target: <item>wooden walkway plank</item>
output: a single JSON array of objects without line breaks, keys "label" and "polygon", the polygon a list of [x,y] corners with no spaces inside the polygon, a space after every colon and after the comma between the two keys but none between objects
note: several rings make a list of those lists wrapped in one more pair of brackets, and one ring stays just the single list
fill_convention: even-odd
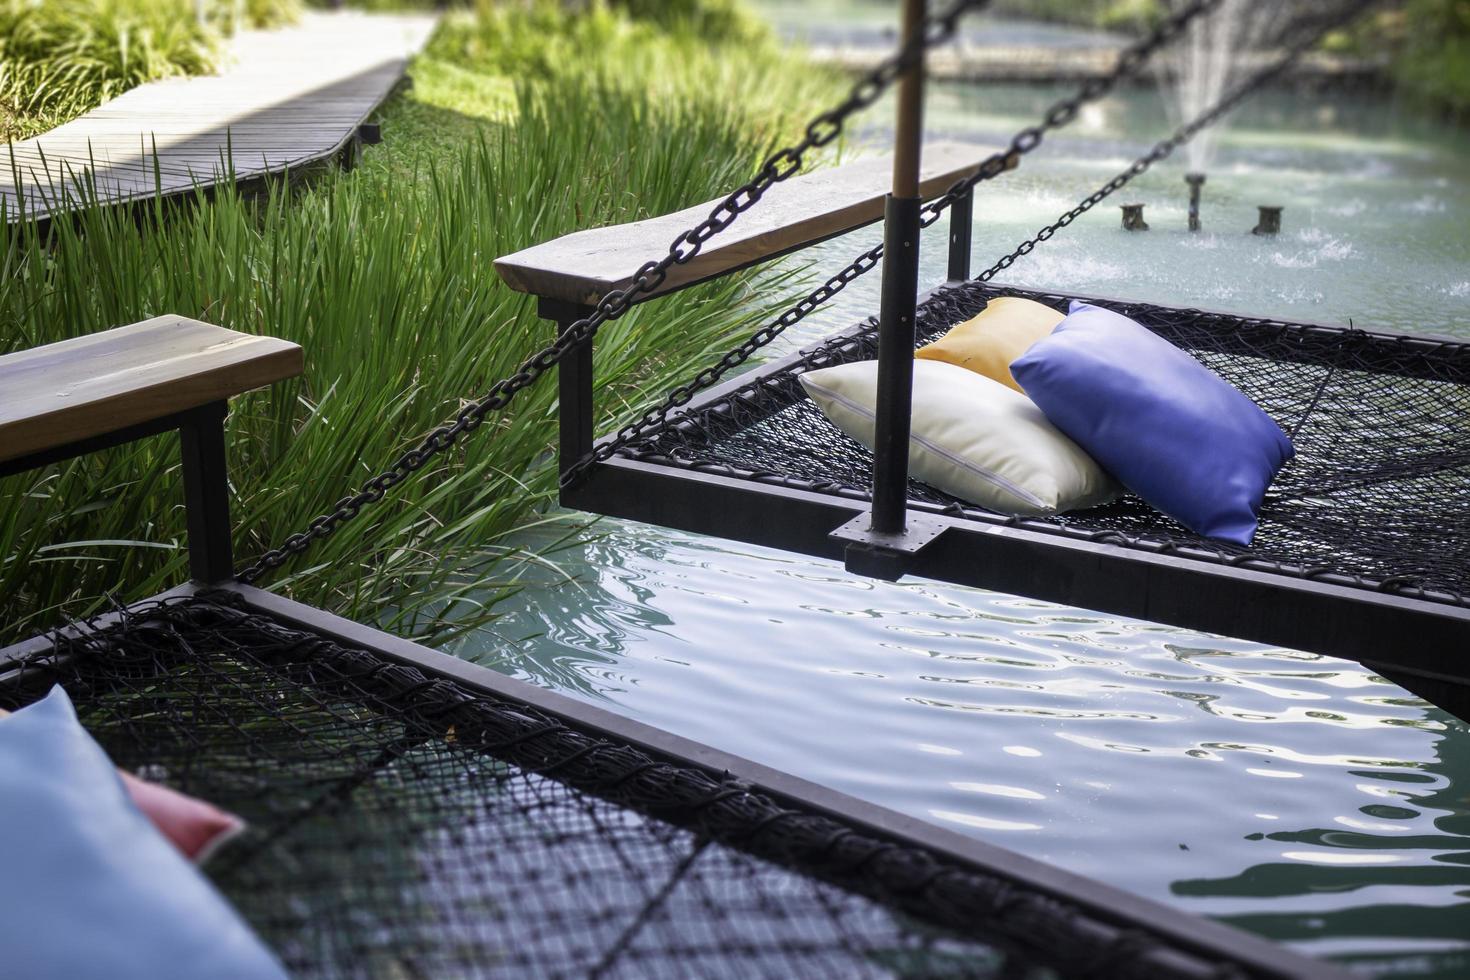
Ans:
[{"label": "wooden walkway plank", "polygon": [[297,26],[279,30],[244,32],[230,42],[226,65],[218,75],[160,81],[137,87],[44,135],[0,147],[0,201],[6,205],[8,220],[37,219],[77,207],[90,193],[77,195],[76,182],[94,182],[98,200],[121,204],[162,194],[169,197],[228,180],[232,169],[236,180],[249,180],[306,166],[338,154],[401,78],[408,60],[427,40],[437,20],[433,16],[308,13]]}]

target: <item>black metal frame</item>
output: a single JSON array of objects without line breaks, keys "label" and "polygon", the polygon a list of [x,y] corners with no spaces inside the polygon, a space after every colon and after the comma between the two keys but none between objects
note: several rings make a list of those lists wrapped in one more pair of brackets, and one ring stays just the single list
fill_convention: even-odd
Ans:
[{"label": "black metal frame", "polygon": [[[924,524],[915,549],[848,547],[865,532],[870,503],[867,496],[765,474],[694,468],[669,461],[616,456],[590,469],[580,484],[562,490],[561,502],[567,507],[841,561],[855,573],[890,579],[911,574],[1358,661],[1458,717],[1470,720],[1470,607],[1369,589],[1343,576],[1301,577],[1177,549],[1168,553],[1090,541],[1055,528],[1038,529],[995,515],[952,516],[937,506],[909,500],[907,520]],[[795,353],[698,395],[683,411],[690,415],[750,384],[754,376],[784,372],[803,356]],[[969,236],[967,207],[951,216],[950,271],[966,271]],[[563,447],[592,448],[583,438],[592,423],[589,400],[580,419],[562,416]],[[1397,344],[1456,342],[1436,337],[1402,338],[1379,334]],[[577,365],[577,384],[591,390],[590,367]],[[1341,330],[1321,324],[1300,324],[1307,329]],[[850,328],[848,336],[871,328],[865,323]],[[567,427],[574,427],[579,438],[568,440]],[[1078,296],[1103,303],[1123,301]]]},{"label": "black metal frame", "polygon": [[881,294],[874,441],[874,463],[870,531],[895,541],[853,542],[848,547],[863,551],[901,546],[905,536],[909,475],[909,450],[919,262],[920,198],[901,198],[890,195],[886,203],[883,277]]},{"label": "black metal frame", "polygon": [[[1297,954],[1268,940],[1186,913],[987,843],[622,716],[592,704],[512,678],[504,674],[251,586],[230,582],[215,587],[239,595],[247,609],[288,625],[454,682],[475,693],[529,705],[583,731],[631,745],[661,759],[701,769],[717,778],[733,777],[787,805],[833,817],[879,839],[921,846],[973,870],[1003,877],[1077,907],[1101,923],[1127,933],[1142,923],[1179,949],[1208,959],[1247,964],[1253,977],[1342,979],[1348,975],[1333,965]],[[45,636],[0,650],[0,684],[27,683],[17,664],[43,655],[56,644]],[[184,586],[130,607],[140,612],[162,599],[188,596],[201,590],[201,586]],[[120,617],[117,613],[82,627],[67,627],[61,634],[102,629]]]},{"label": "black metal frame", "polygon": [[0,477],[17,474],[174,430],[179,436],[184,482],[191,578],[202,583],[218,583],[234,578],[224,422],[228,411],[227,401],[220,400],[153,420],[0,462]]},{"label": "black metal frame", "polygon": [[[1459,716],[1470,717],[1470,696],[1465,651],[1470,645],[1470,609],[1347,586],[1060,536],[1008,525],[999,515],[993,522],[947,515],[936,506],[910,501],[910,511],[945,527],[907,565],[910,574],[1260,642],[1317,652],[1359,661]],[[754,476],[741,477],[616,457],[593,470],[581,485],[562,494],[564,506],[843,562],[846,543],[832,538],[832,531],[867,514],[867,500],[788,485]]]}]

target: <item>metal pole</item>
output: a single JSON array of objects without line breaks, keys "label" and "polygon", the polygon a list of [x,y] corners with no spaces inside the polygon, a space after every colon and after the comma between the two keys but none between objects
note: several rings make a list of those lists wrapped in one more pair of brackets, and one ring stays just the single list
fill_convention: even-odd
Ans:
[{"label": "metal pole", "polygon": [[[908,463],[919,256],[919,178],[923,119],[924,66],[922,57],[899,81],[892,190],[885,208],[885,248],[880,313],[878,382],[875,426],[872,531],[886,534],[902,534],[906,526]],[[901,38],[905,45],[918,34],[925,14],[926,0],[903,0]]]},{"label": "metal pole", "polygon": [[1191,232],[1197,232],[1201,230],[1200,207],[1202,185],[1206,182],[1206,175],[1198,173],[1189,173],[1185,175],[1185,180],[1190,189],[1188,211],[1188,227]]},{"label": "metal pole", "polygon": [[[593,346],[590,340],[578,346],[558,365],[559,404],[559,470],[563,474],[593,449],[595,416]],[[544,298],[539,301],[538,316],[555,322],[559,333],[578,321],[592,315],[593,307]]]},{"label": "metal pole", "polygon": [[227,461],[224,432],[227,404],[220,400],[193,410],[188,420],[179,429],[186,502],[186,516],[191,576],[197,582],[211,584],[234,579]]},{"label": "metal pole", "polygon": [[950,206],[948,282],[960,282],[968,280],[970,276],[972,236],[973,230],[973,188],[969,188]]}]

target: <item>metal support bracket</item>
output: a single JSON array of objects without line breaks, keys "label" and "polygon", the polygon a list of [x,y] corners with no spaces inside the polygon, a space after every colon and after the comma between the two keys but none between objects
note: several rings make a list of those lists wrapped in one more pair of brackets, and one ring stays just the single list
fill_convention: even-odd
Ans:
[{"label": "metal support bracket", "polygon": [[170,431],[178,431],[185,497],[191,576],[197,582],[210,584],[233,580],[232,530],[224,425],[228,410],[227,402],[221,400],[0,463],[0,477],[26,472]]},{"label": "metal support bracket", "polygon": [[[563,474],[593,449],[595,416],[593,342],[589,340],[570,351],[558,366],[559,469]],[[538,301],[538,317],[555,322],[558,334],[594,312],[593,307],[542,297]]]},{"label": "metal support bracket", "polygon": [[228,478],[224,425],[228,409],[227,402],[218,401],[190,411],[189,420],[179,428],[182,466],[184,482],[191,576],[196,581],[207,585],[234,579]]},{"label": "metal support bracket", "polygon": [[951,522],[942,517],[909,511],[904,530],[892,533],[872,529],[871,513],[863,512],[830,533],[830,539],[845,543],[845,567],[849,572],[887,581],[897,581],[911,569],[914,557],[951,527]]}]

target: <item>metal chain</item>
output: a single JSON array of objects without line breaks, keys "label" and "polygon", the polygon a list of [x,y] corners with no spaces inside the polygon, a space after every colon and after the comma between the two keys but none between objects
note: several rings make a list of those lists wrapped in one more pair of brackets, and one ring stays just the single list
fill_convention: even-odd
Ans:
[{"label": "metal chain", "polygon": [[[715,363],[672,391],[660,403],[646,410],[639,418],[623,426],[613,438],[600,443],[561,475],[562,487],[573,485],[592,467],[666,424],[669,415],[688,404],[695,395],[711,386],[842,291],[847,285],[879,265],[885,249],[881,243],[864,253]],[[1006,149],[991,155],[970,174],[956,181],[943,195],[928,203],[921,211],[921,228],[933,224],[947,208],[978,184],[1014,167],[1021,157],[1039,147],[1046,133],[1071,123],[1083,106],[1110,93],[1121,82],[1138,74],[1158,49],[1173,40],[1192,20],[1217,8],[1224,0],[1196,0],[1159,24],[1154,30],[1124,51],[1109,74],[1088,80],[1075,94],[1054,104],[1038,124],[1017,132]]]},{"label": "metal chain", "polygon": [[895,54],[857,80],[842,103],[810,120],[799,143],[771,153],[755,177],[717,204],[706,219],[675,238],[663,258],[643,264],[627,288],[610,290],[597,304],[593,314],[568,326],[553,343],[527,359],[515,374],[494,384],[483,398],[462,408],[453,421],[430,432],[416,447],[403,453],[388,469],[366,482],[362,490],[339,500],[330,513],[315,517],[304,531],[294,534],[236,574],[240,582],[249,583],[336,532],[341,525],[356,518],[363,508],[381,501],[389,491],[482,424],[486,416],[507,406],[518,392],[534,384],[570,353],[592,339],[601,324],[622,316],[640,296],[657,291],[674,265],[687,263],[700,253],[705,243],[733,224],[739,215],[755,206],[769,189],[799,172],[808,153],[830,144],[842,131],[849,117],[875,103],[895,81],[920,61],[925,51],[952,38],[962,14],[988,6],[991,0],[955,0],[944,12],[924,18],[918,33]]}]

